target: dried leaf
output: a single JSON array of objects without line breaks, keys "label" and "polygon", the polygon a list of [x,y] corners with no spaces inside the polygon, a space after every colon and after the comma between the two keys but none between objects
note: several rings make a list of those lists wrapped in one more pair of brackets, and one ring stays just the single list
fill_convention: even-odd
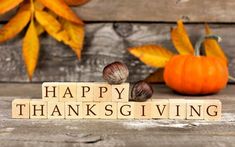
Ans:
[{"label": "dried leaf", "polygon": [[14,37],[23,30],[23,28],[27,25],[30,20],[31,15],[30,4],[23,4],[15,16],[11,19],[10,19],[8,23],[3,26],[0,30],[0,43],[8,40],[13,38]]},{"label": "dried leaf", "polygon": [[194,52],[194,50],[190,40],[183,24],[182,20],[179,20],[177,23],[177,27],[171,30],[171,35],[172,41],[175,47],[179,53],[183,55],[186,54],[193,54]]},{"label": "dried leaf", "polygon": [[129,52],[140,59],[141,61],[150,66],[157,67],[164,67],[166,63],[174,54],[168,50],[160,46],[156,45],[145,45],[143,46],[131,48],[130,47]]},{"label": "dried leaf", "polygon": [[37,10],[43,10],[45,7],[39,0],[35,0],[34,3],[34,8]]},{"label": "dried leaf", "polygon": [[35,27],[37,31],[39,37],[42,33],[44,33],[45,30],[39,23],[35,22]]},{"label": "dried leaf", "polygon": [[66,4],[73,6],[83,5],[84,4],[88,2],[90,0],[63,0],[67,3]]},{"label": "dried leaf", "polygon": [[69,21],[73,22],[77,24],[83,24],[82,20],[76,15],[64,1],[65,0],[39,0],[44,6],[48,8],[61,17]]},{"label": "dried leaf", "polygon": [[30,79],[31,80],[37,64],[39,52],[39,40],[37,31],[34,24],[34,21],[31,21],[30,25],[26,33],[26,35],[23,40],[23,56],[27,71],[28,75]]},{"label": "dried leaf", "polygon": [[14,8],[22,2],[24,1],[22,0],[0,0],[0,15],[5,13]]},{"label": "dried leaf", "polygon": [[149,75],[144,81],[145,81],[149,83],[164,83],[164,79],[163,75],[164,71],[164,68],[158,68],[155,72]]},{"label": "dried leaf", "polygon": [[[227,64],[228,62],[228,60],[226,56],[221,47],[217,41],[213,39],[206,39],[204,42],[205,51],[207,56],[213,56],[218,57],[225,61]],[[205,26],[205,30],[207,35],[212,34],[211,30],[209,26],[209,25],[206,24]]]}]

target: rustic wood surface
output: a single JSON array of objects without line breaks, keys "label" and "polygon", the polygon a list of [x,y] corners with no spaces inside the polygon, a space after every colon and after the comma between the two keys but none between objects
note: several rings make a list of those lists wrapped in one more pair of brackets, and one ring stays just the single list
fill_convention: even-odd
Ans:
[{"label": "rustic wood surface", "polygon": [[[74,8],[74,9],[84,20],[89,21],[145,21],[170,22],[175,21],[181,18],[188,21],[193,22],[235,22],[235,13],[234,9],[235,5],[235,0],[146,0],[90,0],[90,2],[80,7]],[[2,20],[6,20],[7,17],[3,17]]]},{"label": "rustic wood surface", "polygon": [[58,146],[62,147],[73,146],[149,146],[173,146],[177,147],[196,146],[216,146],[214,147],[234,146],[235,142],[235,95],[234,91],[235,85],[230,85],[218,94],[200,97],[189,97],[178,95],[174,93],[163,85],[154,85],[155,94],[153,98],[168,98],[207,99],[220,99],[223,104],[223,113],[221,121],[213,122],[194,120],[195,121],[183,120],[114,120],[35,120],[27,120],[11,119],[11,101],[16,98],[37,97],[38,99],[41,95],[41,84],[0,84],[0,143],[2,147],[24,147],[33,146],[42,147],[49,146],[54,147]]},{"label": "rustic wood surface", "polygon": [[[84,49],[82,53],[82,60],[78,61],[75,55],[71,50],[71,49],[61,43],[59,43],[45,34],[41,36],[41,48],[39,62],[37,69],[33,78],[33,82],[48,81],[102,81],[102,70],[104,66],[113,61],[118,60],[125,62],[129,67],[131,76],[129,77],[128,81],[133,82],[144,78],[154,71],[154,69],[147,66],[142,63],[136,58],[131,55],[126,48],[145,44],[160,44],[165,47],[170,49],[175,52],[175,50],[170,39],[170,28],[176,24],[166,23],[89,23],[86,27],[86,39]],[[0,82],[26,82],[28,81],[23,62],[21,52],[22,39],[24,32],[19,37],[0,45]],[[231,76],[235,76],[235,52],[234,48],[235,28],[235,24],[223,25],[211,24],[210,26],[215,33],[220,35],[223,39],[221,44],[229,59],[229,67]],[[198,39],[200,35],[204,35],[204,28],[203,24],[188,24],[186,27],[194,45],[196,39]]]}]

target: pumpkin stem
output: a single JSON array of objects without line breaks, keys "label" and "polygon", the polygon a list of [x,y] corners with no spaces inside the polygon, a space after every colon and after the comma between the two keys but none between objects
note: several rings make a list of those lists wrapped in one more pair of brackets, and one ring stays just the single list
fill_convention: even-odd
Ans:
[{"label": "pumpkin stem", "polygon": [[235,78],[231,76],[229,76],[229,80],[233,81],[234,83],[235,79]]},{"label": "pumpkin stem", "polygon": [[222,38],[220,36],[216,35],[207,35],[205,36],[201,36],[197,42],[196,42],[195,46],[195,50],[194,55],[196,56],[200,56],[200,50],[201,46],[204,41],[204,40],[209,39],[213,39],[217,41],[217,42],[221,42]]}]

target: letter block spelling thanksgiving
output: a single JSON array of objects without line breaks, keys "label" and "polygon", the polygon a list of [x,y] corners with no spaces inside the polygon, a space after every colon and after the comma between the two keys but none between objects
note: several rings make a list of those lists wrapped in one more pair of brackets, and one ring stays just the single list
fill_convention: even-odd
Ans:
[{"label": "letter block spelling thanksgiving", "polygon": [[89,82],[77,82],[79,83],[71,82],[46,82],[42,84],[42,99],[15,99],[12,103],[12,118],[23,119],[190,119],[202,119],[212,121],[221,120],[222,103],[218,100],[208,100],[164,99],[151,99],[141,102],[133,101],[129,101],[129,83],[124,83],[117,85],[111,85],[107,83]]}]

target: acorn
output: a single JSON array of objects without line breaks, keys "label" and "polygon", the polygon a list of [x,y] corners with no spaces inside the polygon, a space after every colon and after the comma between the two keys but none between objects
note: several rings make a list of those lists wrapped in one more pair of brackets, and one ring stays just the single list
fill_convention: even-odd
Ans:
[{"label": "acorn", "polygon": [[131,100],[139,102],[143,102],[146,101],[146,100],[151,98],[153,94],[153,88],[147,83],[143,81],[138,81],[140,82],[135,83],[132,89],[131,94]]},{"label": "acorn", "polygon": [[123,63],[117,61],[107,65],[103,70],[103,78],[110,84],[120,84],[125,82],[126,81],[129,74],[129,71],[127,66]]}]

